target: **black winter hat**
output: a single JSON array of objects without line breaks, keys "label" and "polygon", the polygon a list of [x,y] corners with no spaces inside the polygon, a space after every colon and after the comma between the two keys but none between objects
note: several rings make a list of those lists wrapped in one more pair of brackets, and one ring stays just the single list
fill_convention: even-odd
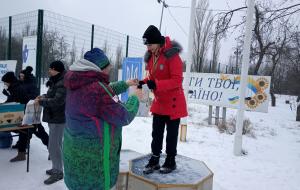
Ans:
[{"label": "black winter hat", "polygon": [[27,66],[25,69],[20,72],[21,73],[23,73],[25,75],[30,75],[32,73],[33,69],[31,66]]},{"label": "black winter hat", "polygon": [[146,30],[143,35],[143,41],[145,45],[150,44],[164,44],[165,39],[164,36],[162,36],[160,32],[154,25],[150,25]]},{"label": "black winter hat", "polygon": [[4,74],[1,80],[4,82],[10,83],[10,84],[16,81],[17,81],[17,79],[14,73],[15,72],[8,72]]},{"label": "black winter hat", "polygon": [[61,73],[61,72],[65,71],[65,69],[64,64],[60,61],[55,61],[51,63],[49,67],[50,68],[56,71]]}]

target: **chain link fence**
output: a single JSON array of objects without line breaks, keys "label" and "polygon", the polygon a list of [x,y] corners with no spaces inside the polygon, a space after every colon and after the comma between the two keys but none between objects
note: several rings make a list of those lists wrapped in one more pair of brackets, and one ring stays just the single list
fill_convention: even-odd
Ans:
[{"label": "chain link fence", "polygon": [[9,17],[5,17],[7,18],[0,18],[0,60],[4,60],[7,59],[8,40],[9,30]]},{"label": "chain link fence", "polygon": [[118,69],[120,68],[124,57],[143,57],[145,50],[142,39],[124,34],[96,25],[76,19],[45,10],[38,10],[2,18],[0,18],[0,60],[17,60],[16,74],[18,74],[22,68],[22,54],[23,38],[27,36],[37,36],[36,62],[37,68],[36,74],[38,79],[45,79],[48,75],[48,68],[50,63],[55,60],[59,60],[63,61],[67,69],[74,62],[83,57],[84,53],[94,47],[98,47],[104,50],[109,58],[111,63],[113,66],[111,78],[112,81],[117,80]]}]

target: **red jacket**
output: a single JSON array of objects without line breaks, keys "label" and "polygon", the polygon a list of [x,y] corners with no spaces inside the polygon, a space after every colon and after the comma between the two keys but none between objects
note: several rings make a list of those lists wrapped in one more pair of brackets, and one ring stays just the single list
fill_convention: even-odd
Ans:
[{"label": "red jacket", "polygon": [[187,116],[187,108],[183,89],[182,85],[183,79],[183,64],[181,59],[179,53],[182,49],[179,44],[175,42],[171,42],[169,37],[166,37],[164,46],[160,48],[160,55],[156,64],[156,66],[154,69],[153,57],[150,51],[146,52],[145,57],[145,62],[147,63],[146,70],[148,70],[147,77],[143,80],[146,84],[148,80],[154,80],[157,88],[153,91],[154,95],[154,99],[150,111],[157,114],[162,115],[168,115],[171,119],[175,119]]}]

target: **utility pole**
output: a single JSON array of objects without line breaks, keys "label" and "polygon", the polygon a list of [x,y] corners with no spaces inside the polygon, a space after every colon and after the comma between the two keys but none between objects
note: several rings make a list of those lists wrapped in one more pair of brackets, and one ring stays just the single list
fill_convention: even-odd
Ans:
[{"label": "utility pole", "polygon": [[[185,78],[184,83],[184,92],[187,104],[188,104],[188,96],[189,88],[190,72],[190,68],[192,63],[193,47],[194,34],[195,26],[195,18],[196,8],[195,10],[196,4],[196,0],[192,0],[191,2],[191,6],[190,23],[189,29],[188,48],[188,59],[186,63],[186,70],[184,78]],[[186,141],[187,122],[187,117],[186,117],[181,120],[180,137],[180,141]]]},{"label": "utility pole", "polygon": [[161,32],[162,19],[163,19],[164,8],[167,8],[168,6],[165,2],[165,0],[156,0],[159,2],[157,3],[162,3],[162,8],[160,21],[159,30]]},{"label": "utility pole", "polygon": [[246,25],[244,41],[243,50],[242,66],[241,71],[241,80],[239,90],[239,105],[237,114],[236,118],[237,122],[236,123],[236,129],[234,141],[234,154],[237,156],[243,155],[242,146],[242,137],[243,125],[244,117],[245,105],[245,101],[246,89],[248,81],[248,73],[250,57],[250,48],[253,25],[254,4],[255,0],[248,0],[247,6],[247,10]]}]

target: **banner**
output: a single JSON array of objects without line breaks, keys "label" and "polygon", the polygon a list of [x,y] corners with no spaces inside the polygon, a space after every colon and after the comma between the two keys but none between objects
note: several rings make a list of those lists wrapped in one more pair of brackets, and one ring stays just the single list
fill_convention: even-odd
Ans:
[{"label": "banner", "polygon": [[[141,58],[125,58],[122,65],[122,80],[125,81],[129,79],[137,79],[141,80],[142,78],[142,67],[143,59]],[[128,89],[127,92],[123,93],[122,92],[121,99],[123,102],[127,101],[128,97]]]},{"label": "banner", "polygon": [[[8,72],[10,71],[15,72],[16,68],[17,61],[15,60],[0,60],[0,80],[1,78],[2,80],[3,75]],[[4,84],[1,80],[0,84],[0,102],[3,102],[8,98],[2,94],[3,88],[4,88]]]},{"label": "banner", "polygon": [[[136,78],[140,80],[144,77],[142,72],[143,68],[143,58],[125,58],[123,62],[122,69],[122,77],[119,77],[124,81],[125,81],[129,79],[136,79]],[[149,116],[149,111],[151,104],[151,100],[149,96],[150,92],[150,91],[147,86],[148,85],[143,85],[143,95],[140,101],[139,109],[137,115],[138,116],[146,117]],[[121,97],[122,102],[126,102],[128,98],[128,96],[134,93],[136,87],[130,87],[127,91],[127,92],[122,94]]]},{"label": "banner", "polygon": [[[234,108],[238,108],[239,99],[239,95],[240,75],[225,74],[205,73],[191,73],[189,83],[189,88],[188,101],[191,102],[224,107]],[[253,76],[249,75],[245,101],[245,106],[246,110],[261,112],[267,112],[268,110],[270,84],[271,76]]]},{"label": "banner", "polygon": [[10,71],[15,72],[17,61],[15,60],[0,60],[0,78],[2,78],[2,76],[6,73]]},{"label": "banner", "polygon": [[35,76],[36,68],[36,54],[37,40],[37,36],[28,36],[23,38],[22,58],[23,62],[22,67],[24,70],[27,66],[31,66],[33,68],[33,72],[32,72]]}]

